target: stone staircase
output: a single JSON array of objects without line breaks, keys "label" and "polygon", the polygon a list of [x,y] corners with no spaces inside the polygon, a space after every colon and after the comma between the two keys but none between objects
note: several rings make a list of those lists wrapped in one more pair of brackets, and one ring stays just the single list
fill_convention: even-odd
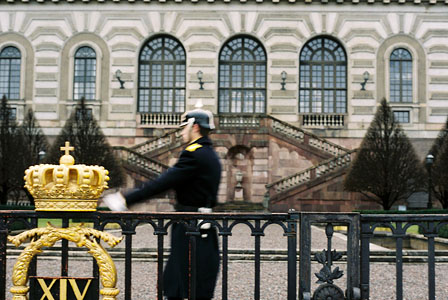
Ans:
[{"label": "stone staircase", "polygon": [[[281,202],[282,198],[288,197],[296,190],[302,190],[311,184],[334,174],[338,174],[347,169],[354,157],[356,150],[347,149],[295,126],[271,116],[238,115],[234,116],[219,116],[217,134],[227,133],[232,134],[241,134],[242,129],[244,135],[259,132],[272,136],[285,142],[293,147],[305,148],[314,155],[318,157],[318,163],[311,167],[266,185],[267,193],[271,203]],[[124,162],[126,168],[149,179],[153,178],[166,170],[167,166],[159,162],[158,159],[164,159],[172,152],[180,149],[183,145],[180,128],[168,132],[160,137],[153,138],[143,143],[136,145],[131,148],[119,147],[113,147],[117,154]]]},{"label": "stone staircase", "polygon": [[[219,129],[258,128],[265,126],[268,128],[270,133],[284,139],[297,145],[307,145],[312,148],[334,156],[340,155],[348,152],[349,150],[339,145],[328,141],[302,129],[294,126],[288,123],[271,116],[237,115],[235,116],[220,116],[218,121],[219,123]],[[136,145],[130,148],[134,151],[146,156],[152,157],[164,150],[168,151],[182,146],[181,131],[179,128],[166,133],[160,137],[153,138],[145,142]]]},{"label": "stone staircase", "polygon": [[322,162],[314,166],[287,177],[281,179],[266,186],[268,192],[271,198],[272,197],[295,188],[300,185],[305,184],[315,179],[320,178],[330,173],[344,169],[348,167],[353,159],[356,152],[356,150],[350,150],[345,153],[329,159]]},{"label": "stone staircase", "polygon": [[169,168],[165,165],[157,161],[139,153],[129,148],[124,147],[120,146],[114,146],[113,149],[114,153],[118,159],[120,159],[124,167],[128,172],[137,173],[147,179],[152,179],[158,176],[163,172]]},{"label": "stone staircase", "polygon": [[136,145],[130,148],[132,150],[143,155],[150,157],[165,149],[167,150],[173,148],[177,148],[183,144],[182,139],[181,133],[181,129],[176,129],[170,131],[166,133],[160,137],[156,137],[151,139],[147,141]]},{"label": "stone staircase", "polygon": [[270,133],[280,135],[296,142],[310,146],[312,148],[325,152],[334,156],[342,155],[350,151],[349,150],[341,146],[334,143],[330,142],[323,138],[317,136],[300,128],[294,126],[286,122],[280,120],[271,116],[266,117],[269,119],[268,123],[270,126]]}]

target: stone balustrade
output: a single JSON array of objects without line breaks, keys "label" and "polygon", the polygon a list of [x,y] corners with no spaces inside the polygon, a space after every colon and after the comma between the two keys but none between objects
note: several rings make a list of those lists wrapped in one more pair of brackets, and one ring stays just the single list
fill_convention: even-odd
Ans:
[{"label": "stone balustrade", "polygon": [[262,116],[256,115],[219,115],[219,127],[227,128],[231,127],[255,128],[260,127],[261,123]]},{"label": "stone balustrade", "polygon": [[317,165],[299,172],[275,182],[270,184],[266,185],[267,190],[269,191],[270,195],[283,192],[298,186],[329,173],[340,169],[349,165],[352,161],[355,150],[352,150],[346,153],[325,161]]},{"label": "stone balustrade", "polygon": [[168,166],[147,157],[137,152],[131,150],[125,147],[113,147],[115,153],[119,159],[131,166],[140,168],[149,171],[158,175],[160,174],[168,168]]},{"label": "stone balustrade", "polygon": [[131,148],[132,150],[141,154],[146,154],[152,151],[154,151],[162,148],[172,144],[177,141],[181,139],[181,129],[176,129],[178,130],[171,131],[160,137],[156,137],[152,139],[142,143],[136,145]]},{"label": "stone balustrade", "polygon": [[304,138],[305,134],[304,131],[289,124],[273,118],[271,124],[272,130],[281,134],[288,136],[288,137],[301,142],[304,142]]},{"label": "stone balustrade", "polygon": [[345,114],[328,114],[318,113],[314,113],[312,114],[301,114],[302,126],[309,127],[327,127],[331,128],[344,127],[345,123]]},{"label": "stone balustrade", "polygon": [[345,153],[347,153],[347,149],[345,149],[338,145],[325,140],[325,139],[320,138],[313,136],[311,136],[308,141],[308,144],[313,147],[317,148],[325,152],[329,153],[333,155],[341,155]]},{"label": "stone balustrade", "polygon": [[148,127],[155,128],[171,128],[178,127],[180,123],[181,119],[181,114],[177,113],[140,113],[138,116],[139,119],[138,122],[140,128]]},{"label": "stone balustrade", "polygon": [[311,146],[325,152],[329,153],[333,155],[340,155],[348,152],[349,150],[342,147],[338,145],[328,141],[313,134],[307,132],[300,128],[294,126],[286,122],[277,119],[271,116],[268,117],[271,119],[271,127],[273,131],[284,135],[292,139],[302,143],[307,143]]}]

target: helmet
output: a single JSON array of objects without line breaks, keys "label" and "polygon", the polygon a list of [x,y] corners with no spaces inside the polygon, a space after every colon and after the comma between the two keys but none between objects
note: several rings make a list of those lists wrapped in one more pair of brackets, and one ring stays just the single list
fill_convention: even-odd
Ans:
[{"label": "helmet", "polygon": [[215,128],[213,120],[213,114],[209,111],[200,109],[196,109],[191,111],[186,112],[182,115],[181,122],[180,126],[182,127],[189,124],[198,124],[200,127],[211,130]]}]

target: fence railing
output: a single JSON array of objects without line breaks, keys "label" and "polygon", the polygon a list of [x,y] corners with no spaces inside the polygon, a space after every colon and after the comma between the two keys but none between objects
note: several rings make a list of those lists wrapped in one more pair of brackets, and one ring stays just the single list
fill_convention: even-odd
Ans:
[{"label": "fence railing", "polygon": [[[10,299],[6,286],[7,262],[10,252],[6,236],[15,234],[18,223],[25,230],[37,227],[40,219],[61,220],[62,227],[69,227],[69,219],[80,218],[92,222],[94,229],[103,230],[111,224],[116,224],[114,229],[120,231],[123,237],[124,269],[124,282],[122,291],[125,300],[131,300],[137,296],[133,284],[133,269],[139,262],[138,253],[133,247],[136,237],[137,227],[145,224],[151,227],[155,238],[154,273],[158,277],[154,287],[144,286],[154,292],[154,297],[149,298],[162,300],[164,258],[167,253],[164,243],[170,227],[177,222],[186,226],[190,244],[190,255],[194,256],[196,239],[200,238],[199,220],[211,223],[216,229],[220,238],[221,284],[216,288],[220,290],[220,298],[226,300],[230,298],[229,293],[237,286],[229,286],[229,272],[233,266],[229,261],[229,254],[233,253],[229,246],[231,237],[237,225],[247,227],[245,240],[253,239],[253,248],[249,251],[253,257],[252,276],[253,274],[253,299],[267,298],[261,294],[261,280],[262,276],[261,255],[266,255],[260,247],[266,233],[270,227],[280,228],[278,234],[284,238],[285,246],[286,263],[279,263],[278,268],[283,268],[286,275],[285,298],[289,300],[331,299],[382,299],[377,296],[372,298],[370,287],[372,283],[370,279],[371,262],[370,239],[377,227],[388,227],[396,241],[395,259],[396,281],[395,299],[403,300],[403,253],[402,240],[411,226],[419,226],[427,240],[427,251],[419,250],[420,256],[424,251],[428,258],[421,266],[427,264],[428,279],[426,299],[436,300],[436,283],[435,274],[436,266],[434,240],[439,234],[441,227],[448,224],[448,215],[367,215],[355,213],[299,213],[295,212],[271,214],[218,213],[207,214],[193,213],[155,213],[125,212],[121,213],[105,212],[81,213],[18,211],[0,211],[0,299]],[[311,244],[312,239],[311,228],[317,225],[325,229],[326,246],[323,251],[312,251]],[[69,252],[68,241],[63,240],[61,245],[47,250],[60,253],[61,263],[61,276],[67,276],[69,265]],[[334,249],[336,244],[334,237],[335,225],[347,227],[347,235],[345,249]],[[36,275],[38,257],[30,265],[30,275]],[[323,266],[316,274],[311,263],[312,259]],[[98,268],[93,263],[92,277],[99,278]],[[189,290],[195,290],[195,280],[189,282]],[[339,277],[344,277],[346,282],[343,287],[338,282]],[[317,287],[311,282],[320,279]],[[194,299],[194,293],[190,293],[189,299]],[[194,263],[192,263],[192,274],[194,271]],[[56,267],[52,263],[49,267]]]}]

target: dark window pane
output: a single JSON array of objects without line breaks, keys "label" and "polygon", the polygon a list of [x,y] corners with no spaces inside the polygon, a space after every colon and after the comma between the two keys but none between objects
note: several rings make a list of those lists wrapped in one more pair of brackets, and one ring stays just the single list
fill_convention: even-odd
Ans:
[{"label": "dark window pane", "polygon": [[394,114],[394,118],[397,122],[402,123],[410,123],[410,112],[408,111],[394,111],[393,114]]},{"label": "dark window pane", "polygon": [[184,49],[180,43],[174,39],[167,36],[159,36],[147,42],[143,48],[139,58],[139,81],[138,86],[139,90],[138,107],[138,112],[173,113],[181,113],[185,111],[185,102],[186,58]]},{"label": "dark window pane", "polygon": [[337,41],[324,37],[320,37],[312,40],[305,44],[300,54],[299,93],[299,111],[303,113],[313,112],[318,113],[346,113],[347,64],[345,52],[342,47]]},{"label": "dark window pane", "polygon": [[238,37],[229,41],[222,49],[220,54],[219,69],[219,91],[218,95],[219,109],[219,113],[265,113],[266,93],[266,55],[264,49],[258,41],[247,37]]},{"label": "dark window pane", "polygon": [[75,52],[74,71],[74,85],[73,96],[75,100],[79,100],[83,97],[88,100],[92,100],[96,99],[96,54],[94,50],[89,47],[85,46],[80,48]]},{"label": "dark window pane", "polygon": [[412,57],[409,51],[403,48],[399,48],[394,50],[391,54],[390,59],[390,72],[389,76],[390,86],[390,102],[412,102]]},{"label": "dark window pane", "polygon": [[19,99],[20,95],[20,75],[21,59],[21,55],[20,51],[16,47],[8,46],[3,49],[0,53],[0,98],[4,95],[9,99]]}]

